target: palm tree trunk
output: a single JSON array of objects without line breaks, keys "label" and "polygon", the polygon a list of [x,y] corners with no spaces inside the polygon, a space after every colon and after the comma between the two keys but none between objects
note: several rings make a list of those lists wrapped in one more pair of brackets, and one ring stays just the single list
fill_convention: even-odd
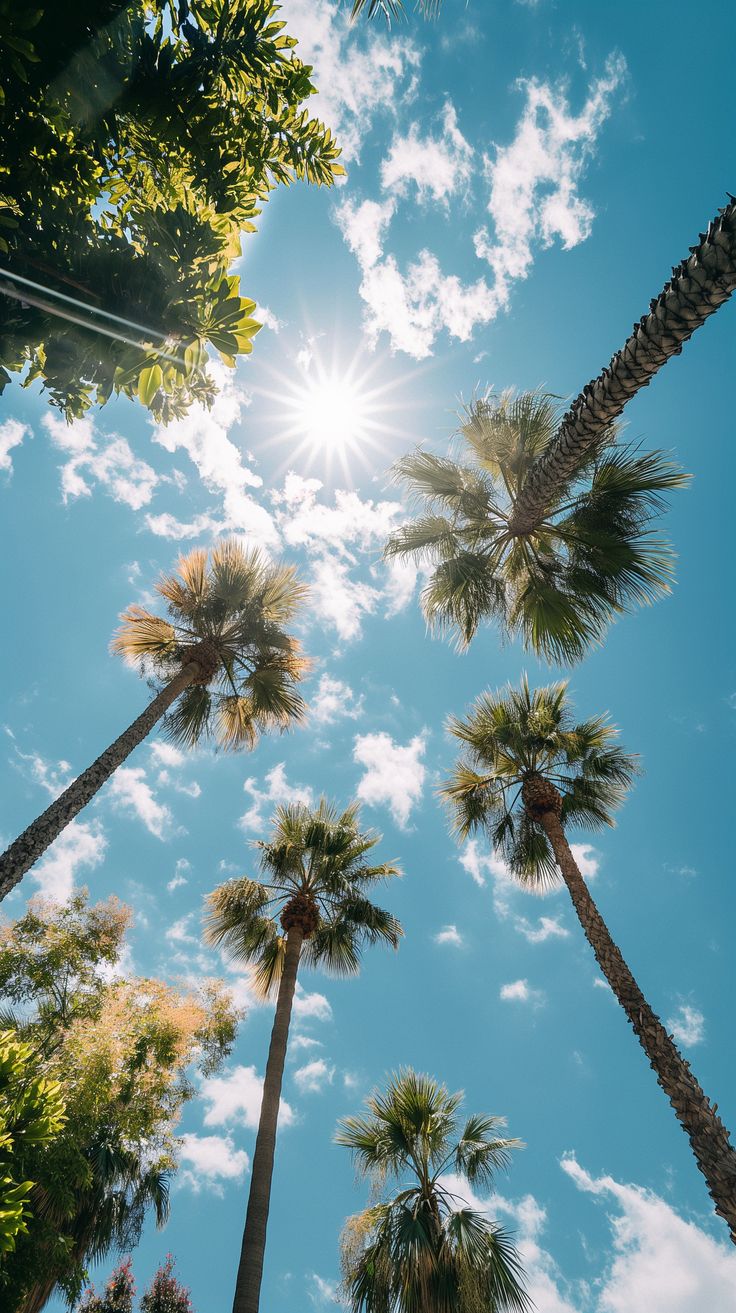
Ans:
[{"label": "palm tree trunk", "polygon": [[233,1313],[258,1313],[266,1239],[280,1098],[290,1021],[303,935],[300,927],[291,927],[287,934],[284,966],[279,989],[266,1069],[261,1109],[252,1169],[247,1211],[233,1305]]},{"label": "palm tree trunk", "polygon": [[146,736],[178,697],[201,674],[198,663],[190,663],[177,674],[149,704],[141,715],[79,776],[60,795],[10,846],[0,858],[0,901],[6,897],[49,846],[89,802],[131,752]]},{"label": "palm tree trunk", "polygon": [[598,377],[587,384],[567,413],[551,445],[530,470],[510,520],[509,531],[516,536],[531,533],[560,489],[570,481],[583,454],[595,445],[630,400],[672,356],[680,353],[684,342],[728,299],[736,287],[736,200],[732,197],[729,204],[715,217],[687,259],[677,267],[659,295],[650,304],[650,311],[635,324],[632,334]]},{"label": "palm tree trunk", "polygon": [[717,1213],[728,1223],[732,1240],[736,1245],[736,1154],[726,1129],[712,1106],[668,1033],[645,999],[617,946],[613,941],[572,855],[559,817],[555,812],[546,811],[537,817],[548,836],[583,930],[605,977],[626,1014],[679,1121],[689,1138],[698,1167],[705,1179]]}]

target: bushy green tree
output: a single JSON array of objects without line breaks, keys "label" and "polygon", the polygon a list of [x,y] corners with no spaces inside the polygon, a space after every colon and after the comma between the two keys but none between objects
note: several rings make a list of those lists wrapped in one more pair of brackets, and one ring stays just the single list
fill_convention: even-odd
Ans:
[{"label": "bushy green tree", "polygon": [[4,1256],[15,1249],[17,1236],[27,1231],[31,1213],[29,1198],[34,1182],[23,1178],[30,1150],[37,1151],[50,1144],[63,1128],[65,1117],[60,1085],[37,1074],[33,1045],[18,1040],[13,1031],[2,1031],[0,1035],[0,1273],[2,1269]]},{"label": "bushy green tree", "polygon": [[239,279],[228,273],[269,192],[297,178],[329,186],[341,171],[330,132],[308,114],[305,103],[314,91],[310,68],[299,60],[273,0],[77,0],[71,5],[0,0],[0,388],[18,371],[42,381],[51,399],[70,419],[118,391],[137,398],[163,419],[184,413],[193,400],[211,400],[214,386],[206,370],[208,345],[230,364],[253,345],[255,302],[240,296]]},{"label": "bushy green tree", "polygon": [[230,997],[215,981],[186,994],[155,979],[121,975],[117,967],[132,914],[114,899],[90,907],[84,890],[62,906],[36,899],[21,919],[0,928],[0,991],[16,1005],[15,1030],[19,1038],[33,1046],[38,1075],[59,1084],[66,1103],[66,1123],[51,1143],[24,1159],[24,1174],[35,1183],[29,1197],[33,1215],[6,1263],[5,1305],[16,1313],[39,1313],[55,1289],[72,1301],[80,1296],[89,1263],[113,1252],[130,1252],[149,1213],[162,1225],[168,1214],[168,1182],[177,1165],[176,1127],[183,1104],[194,1094],[193,1074],[214,1072],[233,1040],[236,1018]]}]

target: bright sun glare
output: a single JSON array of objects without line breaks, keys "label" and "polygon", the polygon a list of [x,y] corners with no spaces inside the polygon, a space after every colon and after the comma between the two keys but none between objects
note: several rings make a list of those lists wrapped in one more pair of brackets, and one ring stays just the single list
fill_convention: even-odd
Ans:
[{"label": "bright sun glare", "polygon": [[309,383],[295,404],[300,413],[298,421],[303,428],[305,435],[314,446],[333,452],[338,452],[357,443],[364,437],[368,420],[364,400],[356,386],[349,379],[325,378]]}]

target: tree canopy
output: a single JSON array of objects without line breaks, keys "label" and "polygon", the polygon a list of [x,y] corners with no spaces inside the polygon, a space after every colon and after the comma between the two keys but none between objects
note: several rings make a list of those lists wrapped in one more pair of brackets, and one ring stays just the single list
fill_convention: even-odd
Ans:
[{"label": "tree canopy", "polygon": [[304,104],[315,89],[272,0],[75,0],[74,5],[0,5],[0,290],[4,302],[0,340],[0,390],[21,370],[27,383],[40,378],[52,402],[71,419],[119,391],[137,398],[163,420],[184,413],[194,400],[211,401],[215,387],[206,369],[209,346],[228,364],[249,351],[258,328],[254,302],[240,295],[239,278],[228,273],[271,190],[298,178],[328,186],[342,170],[332,133],[308,114]]},{"label": "tree canopy", "polygon": [[2,1267],[3,1256],[15,1248],[17,1235],[28,1230],[27,1220],[30,1215],[29,1198],[34,1182],[22,1179],[29,1151],[49,1144],[61,1130],[65,1122],[64,1103],[59,1084],[36,1074],[34,1046],[18,1040],[12,1031],[0,1032],[0,1272]]},{"label": "tree canopy", "polygon": [[[59,1289],[72,1301],[80,1295],[89,1262],[112,1251],[125,1252],[136,1243],[149,1210],[161,1225],[168,1213],[168,1182],[177,1165],[176,1125],[183,1104],[194,1095],[193,1072],[212,1073],[229,1050],[237,1020],[230,998],[216,982],[206,982],[199,990],[183,992],[158,980],[124,975],[119,966],[131,913],[114,899],[90,907],[84,890],[63,906],[34,899],[23,918],[0,928],[0,989],[17,1007],[17,1016],[7,1018],[19,1039],[33,1046],[37,1074],[62,1086],[66,1105],[66,1123],[50,1144],[27,1154],[23,1169],[36,1184],[29,1197],[34,1215],[7,1261],[5,1294],[12,1308],[31,1292]],[[35,1202],[44,1203],[36,1216]]]}]

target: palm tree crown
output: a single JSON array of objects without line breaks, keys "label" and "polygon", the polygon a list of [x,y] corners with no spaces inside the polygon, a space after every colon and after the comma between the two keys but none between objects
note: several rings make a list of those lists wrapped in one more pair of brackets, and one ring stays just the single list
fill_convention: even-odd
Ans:
[{"label": "palm tree crown", "polygon": [[493,847],[504,855],[512,871],[524,881],[541,884],[557,881],[560,876],[548,837],[538,819],[539,811],[548,805],[559,814],[563,824],[591,828],[614,824],[611,813],[620,806],[638,768],[636,758],[616,744],[617,730],[600,716],[576,724],[566,694],[566,680],[531,692],[525,676],[520,687],[480,695],[466,719],[451,717],[447,727],[466,747],[466,756],[459,760],[441,792],[453,809],[455,829],[462,839],[480,828],[486,832]]},{"label": "palm tree crown", "polygon": [[392,1077],[385,1093],[374,1093],[367,1101],[368,1116],[344,1118],[339,1124],[335,1142],[352,1150],[359,1170],[382,1189],[388,1176],[397,1179],[399,1192],[347,1221],[342,1240],[344,1287],[348,1305],[355,1313],[478,1313],[482,1310],[524,1310],[531,1307],[522,1287],[519,1259],[507,1233],[454,1194],[455,1178],[463,1178],[472,1186],[489,1188],[498,1169],[506,1167],[519,1141],[500,1136],[506,1120],[490,1116],[470,1116],[461,1128],[457,1114],[463,1095],[453,1094],[429,1076],[405,1070]]},{"label": "palm tree crown", "polygon": [[176,573],[162,577],[155,588],[168,605],[168,620],[134,604],[127,609],[111,648],[166,682],[194,661],[202,674],[185,689],[164,723],[171,740],[190,747],[209,736],[226,748],[253,747],[261,730],[284,729],[304,716],[305,706],[295,687],[308,666],[297,641],[285,629],[307,592],[292,567],[268,562],[257,550],[246,550],[233,540],[214,547],[208,560],[206,550],[196,549],[179,559]]},{"label": "palm tree crown", "polygon": [[467,457],[462,463],[417,449],[395,465],[395,475],[426,508],[427,514],[393,532],[386,545],[385,556],[428,561],[434,568],[422,598],[425,615],[433,628],[453,631],[462,647],[470,642],[481,620],[492,619],[549,661],[578,661],[620,611],[650,601],[669,589],[674,559],[669,544],[650,530],[651,519],[664,508],[663,494],[686,483],[687,476],[662,452],[645,453],[617,443],[614,427],[606,429],[602,439],[580,457],[570,480],[557,486],[555,498],[529,534],[512,533],[511,519],[529,470],[552,442],[559,425],[559,407],[551,395],[533,391],[518,396],[489,394],[468,405],[460,431]]},{"label": "palm tree crown", "polygon": [[315,810],[295,804],[278,807],[270,840],[259,844],[263,882],[244,877],[226,882],[209,894],[205,935],[210,943],[226,946],[236,958],[255,965],[254,986],[263,996],[274,994],[282,976],[288,930],[297,925],[305,936],[300,960],[308,966],[319,967],[335,975],[350,975],[358,973],[363,945],[383,941],[396,948],[403,933],[397,918],[369,901],[365,889],[401,873],[393,861],[372,865],[364,860],[382,836],[360,830],[358,805],[352,805],[342,812],[323,798]]}]

